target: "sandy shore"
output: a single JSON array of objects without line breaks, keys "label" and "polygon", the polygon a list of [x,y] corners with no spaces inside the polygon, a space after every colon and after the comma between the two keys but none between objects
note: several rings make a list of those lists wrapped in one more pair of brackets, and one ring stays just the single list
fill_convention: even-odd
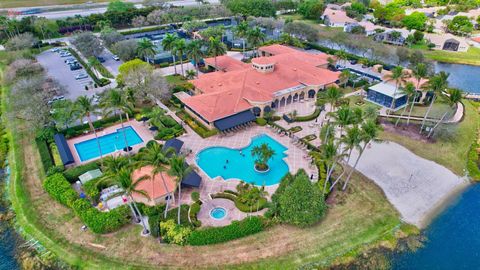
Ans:
[{"label": "sandy shore", "polygon": [[[383,189],[387,198],[396,208],[400,213],[404,221],[415,225],[423,229],[431,220],[437,214],[460,193],[469,185],[469,181],[465,178],[459,177],[446,168],[432,161],[419,157],[401,145],[391,142],[385,142],[383,143],[372,143],[371,147],[367,148],[357,167],[359,171],[371,179]],[[353,154],[350,162],[352,166],[356,158],[356,154]]]}]

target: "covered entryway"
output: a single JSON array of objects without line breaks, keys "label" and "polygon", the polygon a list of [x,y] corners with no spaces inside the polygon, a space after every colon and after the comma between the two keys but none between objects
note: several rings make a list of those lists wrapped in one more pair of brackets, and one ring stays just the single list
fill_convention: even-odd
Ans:
[{"label": "covered entryway", "polygon": [[315,96],[316,91],[312,89],[311,88],[308,92],[308,98],[314,98]]}]

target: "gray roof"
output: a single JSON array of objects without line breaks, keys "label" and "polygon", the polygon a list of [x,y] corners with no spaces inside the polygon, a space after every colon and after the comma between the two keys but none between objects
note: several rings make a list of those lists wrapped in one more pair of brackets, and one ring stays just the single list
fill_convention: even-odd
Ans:
[{"label": "gray roof", "polygon": [[385,82],[380,82],[382,83],[379,83],[370,87],[369,86],[369,90],[372,90],[379,93],[386,95],[390,97],[394,97],[394,93],[395,93],[395,97],[396,99],[401,97],[405,95],[401,90],[402,89],[396,89],[396,87],[394,84]]}]

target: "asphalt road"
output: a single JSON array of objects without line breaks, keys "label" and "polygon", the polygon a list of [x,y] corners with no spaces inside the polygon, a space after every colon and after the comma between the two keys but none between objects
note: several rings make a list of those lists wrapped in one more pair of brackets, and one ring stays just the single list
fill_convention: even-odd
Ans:
[{"label": "asphalt road", "polygon": [[86,91],[85,86],[92,88],[93,84],[93,81],[87,73],[88,78],[77,80],[74,77],[81,73],[86,73],[85,69],[83,68],[79,70],[71,71],[68,65],[63,61],[66,59],[71,57],[62,57],[57,53],[47,50],[37,56],[37,61],[44,67],[47,72],[48,76],[49,76],[57,80],[60,84],[64,85],[67,91],[66,95],[64,96],[68,99],[74,100],[80,96],[84,95],[89,96],[93,96],[94,94],[103,90],[102,88],[93,89]]},{"label": "asphalt road", "polygon": [[115,77],[119,74],[118,69],[121,64],[123,64],[123,61],[121,60],[117,61],[113,59],[113,55],[109,50],[105,49],[103,53],[100,56],[104,58],[105,60],[106,61],[101,64],[104,65]]}]

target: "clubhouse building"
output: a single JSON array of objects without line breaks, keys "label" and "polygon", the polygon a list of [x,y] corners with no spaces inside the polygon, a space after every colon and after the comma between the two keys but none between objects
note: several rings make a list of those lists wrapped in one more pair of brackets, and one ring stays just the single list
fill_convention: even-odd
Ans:
[{"label": "clubhouse building", "polygon": [[326,87],[335,83],[338,79],[340,73],[327,70],[329,54],[312,54],[281,45],[271,45],[258,48],[260,57],[253,58],[251,63],[245,63],[226,55],[205,59],[205,64],[216,71],[202,75],[197,79],[190,81],[194,86],[192,93],[181,93],[176,95],[184,105],[187,112],[203,124],[210,128],[215,128],[224,131],[252,121],[270,111],[298,102],[302,102],[307,99],[315,99],[318,92]]}]

